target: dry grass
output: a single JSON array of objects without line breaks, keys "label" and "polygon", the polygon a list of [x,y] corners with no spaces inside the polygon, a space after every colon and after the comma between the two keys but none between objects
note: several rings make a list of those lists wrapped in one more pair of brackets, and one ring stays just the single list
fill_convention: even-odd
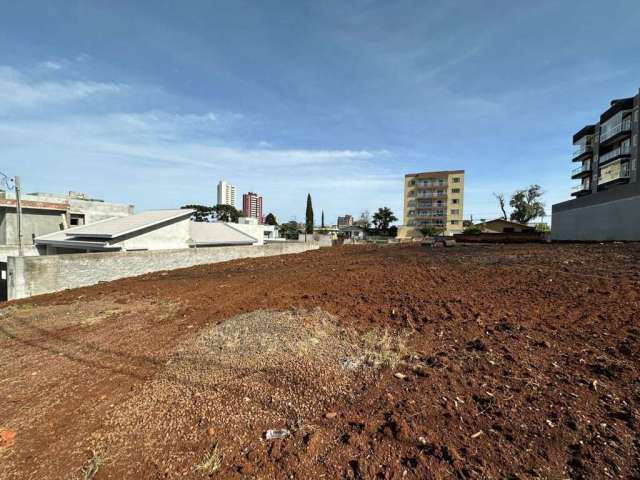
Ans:
[{"label": "dry grass", "polygon": [[372,330],[364,334],[361,338],[365,364],[377,368],[383,367],[394,368],[407,355],[408,351],[406,341],[410,333],[391,333],[386,328],[383,330]]},{"label": "dry grass", "polygon": [[223,458],[221,453],[219,452],[217,443],[215,443],[210,450],[205,456],[202,461],[202,462],[196,465],[196,470],[202,471],[207,475],[211,475],[218,471],[221,467]]}]

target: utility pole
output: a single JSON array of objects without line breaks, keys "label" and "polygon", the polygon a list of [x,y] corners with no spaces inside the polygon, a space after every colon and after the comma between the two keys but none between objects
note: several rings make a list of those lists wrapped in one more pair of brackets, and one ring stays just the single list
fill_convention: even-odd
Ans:
[{"label": "utility pole", "polygon": [[14,181],[16,196],[17,219],[18,239],[18,256],[21,257],[23,256],[22,223],[21,197],[20,177],[15,175]]}]

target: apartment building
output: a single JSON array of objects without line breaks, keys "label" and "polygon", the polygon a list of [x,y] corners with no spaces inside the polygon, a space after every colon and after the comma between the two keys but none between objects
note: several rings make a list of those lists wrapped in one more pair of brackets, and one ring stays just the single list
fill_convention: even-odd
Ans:
[{"label": "apartment building", "polygon": [[337,219],[337,227],[340,228],[344,228],[349,227],[353,225],[353,219],[352,215],[347,214],[343,216],[339,216]]},{"label": "apartment building", "polygon": [[399,237],[409,237],[417,235],[422,227],[431,226],[442,230],[446,236],[463,232],[464,170],[454,170],[452,171],[442,171],[405,174],[404,187],[404,209],[403,226],[399,231]]},{"label": "apartment building", "polygon": [[232,185],[223,180],[218,183],[217,190],[217,205],[229,205],[235,207],[236,203],[235,186]]},{"label": "apartment building", "polygon": [[640,132],[640,91],[633,97],[612,100],[608,109],[601,114],[598,123],[586,125],[573,136],[574,149],[570,160],[577,165],[571,170],[571,178],[578,181],[570,193],[573,199],[552,206],[552,238],[556,240],[640,240],[640,181],[637,168],[640,151],[638,140]]},{"label": "apartment building", "polygon": [[249,192],[243,195],[243,213],[245,217],[250,217],[258,219],[259,223],[263,223],[263,212],[262,208],[263,202],[263,198],[257,194],[253,192]]}]

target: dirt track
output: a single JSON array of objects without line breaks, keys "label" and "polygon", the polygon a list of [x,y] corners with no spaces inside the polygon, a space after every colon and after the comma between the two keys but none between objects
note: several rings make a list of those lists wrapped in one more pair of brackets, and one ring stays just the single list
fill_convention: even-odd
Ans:
[{"label": "dirt track", "polygon": [[[426,250],[416,246],[342,247],[290,256],[243,260],[139,277],[9,304],[0,311],[0,479],[78,479],[91,458],[104,460],[94,478],[207,478],[207,472],[197,468],[215,444],[222,464],[212,478],[640,478],[640,377],[640,244],[481,246]],[[287,428],[293,433],[288,439],[267,441],[261,438],[266,428]],[[365,360],[378,347],[382,365]]]}]

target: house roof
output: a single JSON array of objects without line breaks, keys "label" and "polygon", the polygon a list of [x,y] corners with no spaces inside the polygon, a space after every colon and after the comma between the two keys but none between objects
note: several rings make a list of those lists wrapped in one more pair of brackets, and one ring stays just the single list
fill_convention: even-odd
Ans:
[{"label": "house roof", "polygon": [[191,245],[196,246],[227,245],[252,245],[259,240],[235,228],[230,224],[222,222],[211,223],[203,222],[190,222],[190,231]]},{"label": "house roof", "polygon": [[185,218],[189,217],[194,211],[190,209],[176,209],[172,210],[151,210],[123,217],[113,218],[63,231],[67,237],[90,237],[96,239],[112,239],[176,219]]},{"label": "house roof", "polygon": [[121,246],[115,246],[109,245],[108,239],[97,239],[89,237],[70,237],[66,235],[70,232],[81,228],[83,227],[75,227],[73,228],[44,235],[35,238],[35,245],[48,245],[60,247],[64,247],[84,249],[101,250],[107,250],[111,251],[116,250],[120,250]]}]

